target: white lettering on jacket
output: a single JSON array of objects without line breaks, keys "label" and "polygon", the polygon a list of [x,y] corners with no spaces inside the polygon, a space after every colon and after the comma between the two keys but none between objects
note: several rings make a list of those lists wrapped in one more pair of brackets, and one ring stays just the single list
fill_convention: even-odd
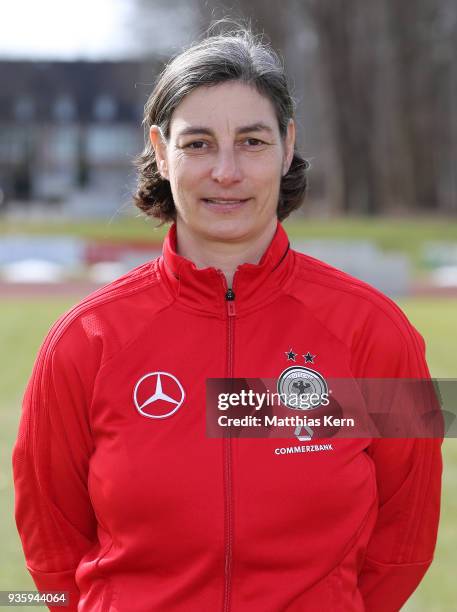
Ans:
[{"label": "white lettering on jacket", "polygon": [[323,451],[327,451],[334,450],[332,444],[316,444],[312,445],[306,445],[286,447],[279,447],[274,450],[275,455],[281,455],[298,453],[302,453]]}]

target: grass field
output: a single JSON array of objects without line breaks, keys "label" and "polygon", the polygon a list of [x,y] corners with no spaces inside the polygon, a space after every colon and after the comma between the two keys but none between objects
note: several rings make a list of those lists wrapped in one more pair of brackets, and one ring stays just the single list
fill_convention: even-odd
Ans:
[{"label": "grass field", "polygon": [[[379,248],[388,251],[399,251],[410,257],[416,271],[420,271],[424,266],[422,259],[422,247],[425,241],[447,241],[457,243],[457,224],[454,219],[436,218],[375,218],[352,217],[325,219],[307,218],[297,215],[294,219],[284,224],[291,238],[330,239],[347,241],[356,240],[366,240],[374,242]],[[110,221],[103,220],[52,222],[17,222],[0,220],[0,236],[16,234],[45,235],[67,235],[97,240],[146,241],[161,242],[167,227],[156,228],[157,221],[143,216],[126,216],[114,215]]]},{"label": "grass field", "polygon": [[[68,300],[42,299],[43,300],[0,301],[0,342],[1,352],[0,401],[0,499],[3,519],[0,523],[0,590],[13,589],[33,589],[34,585],[24,567],[24,562],[13,518],[13,495],[11,473],[11,449],[16,434],[22,393],[38,347],[51,322],[71,304]],[[434,564],[414,596],[405,608],[410,612],[450,612],[457,609],[455,585],[457,557],[457,440],[447,440],[444,445],[445,465],[443,507],[438,546]],[[429,362],[433,376],[457,378],[457,364],[454,355],[457,332],[457,300],[415,300],[404,300],[401,305],[427,341]]]}]

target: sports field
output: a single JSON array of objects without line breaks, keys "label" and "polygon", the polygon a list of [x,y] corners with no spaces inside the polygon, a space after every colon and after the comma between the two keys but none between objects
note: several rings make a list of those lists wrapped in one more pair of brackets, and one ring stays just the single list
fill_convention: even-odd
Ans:
[{"label": "sports field", "polygon": [[[415,272],[424,272],[423,247],[426,242],[436,242],[457,243],[457,224],[454,219],[445,219],[437,217],[417,218],[408,217],[391,219],[387,218],[379,218],[374,219],[359,217],[329,218],[305,218],[298,215],[283,223],[291,239],[329,239],[348,242],[361,240],[373,242],[376,246],[385,251],[394,251],[403,253],[411,259]],[[109,221],[103,220],[78,221],[72,220],[51,222],[47,221],[25,220],[17,221],[0,219],[0,236],[5,235],[24,234],[32,236],[53,235],[78,237],[97,241],[101,240],[137,242],[148,242],[152,240],[160,243],[167,230],[167,226],[157,227],[157,220],[141,216],[130,216],[114,215]]]},{"label": "sports field", "polygon": [[[10,464],[11,451],[19,419],[21,395],[39,345],[50,324],[76,300],[70,299],[0,300],[0,343],[2,356],[1,360],[0,393],[0,501],[3,519],[0,523],[0,590],[13,589],[34,589],[33,583],[24,567],[24,562],[13,518],[13,494]],[[439,540],[434,564],[415,595],[405,608],[409,611],[437,612],[457,610],[457,598],[455,588],[457,553],[457,440],[447,440],[444,445],[445,463],[443,506]],[[414,299],[401,302],[403,308],[427,341],[429,362],[433,377],[457,378],[457,363],[454,356],[454,347],[457,336],[457,300],[445,299]]]}]

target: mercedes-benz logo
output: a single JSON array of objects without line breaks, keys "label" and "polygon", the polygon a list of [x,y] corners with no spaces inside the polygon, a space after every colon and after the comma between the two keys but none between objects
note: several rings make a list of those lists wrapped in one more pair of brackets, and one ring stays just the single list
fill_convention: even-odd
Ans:
[{"label": "mercedes-benz logo", "polygon": [[140,414],[146,417],[159,419],[168,417],[172,415],[179,409],[183,402],[185,397],[185,393],[183,387],[176,377],[169,373],[165,372],[153,372],[145,375],[137,382],[134,389],[133,398],[135,406]]}]

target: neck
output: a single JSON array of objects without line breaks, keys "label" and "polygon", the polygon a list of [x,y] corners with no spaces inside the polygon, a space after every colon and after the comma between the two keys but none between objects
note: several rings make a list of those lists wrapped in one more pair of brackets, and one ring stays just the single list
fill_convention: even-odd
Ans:
[{"label": "neck", "polygon": [[252,237],[245,240],[233,241],[226,241],[203,237],[194,235],[178,218],[177,223],[177,250],[178,254],[190,260],[200,269],[211,267],[218,269],[224,274],[228,287],[232,287],[233,279],[237,267],[245,263],[257,264],[268,247],[276,231],[277,221],[275,217],[261,234],[253,240]]}]

